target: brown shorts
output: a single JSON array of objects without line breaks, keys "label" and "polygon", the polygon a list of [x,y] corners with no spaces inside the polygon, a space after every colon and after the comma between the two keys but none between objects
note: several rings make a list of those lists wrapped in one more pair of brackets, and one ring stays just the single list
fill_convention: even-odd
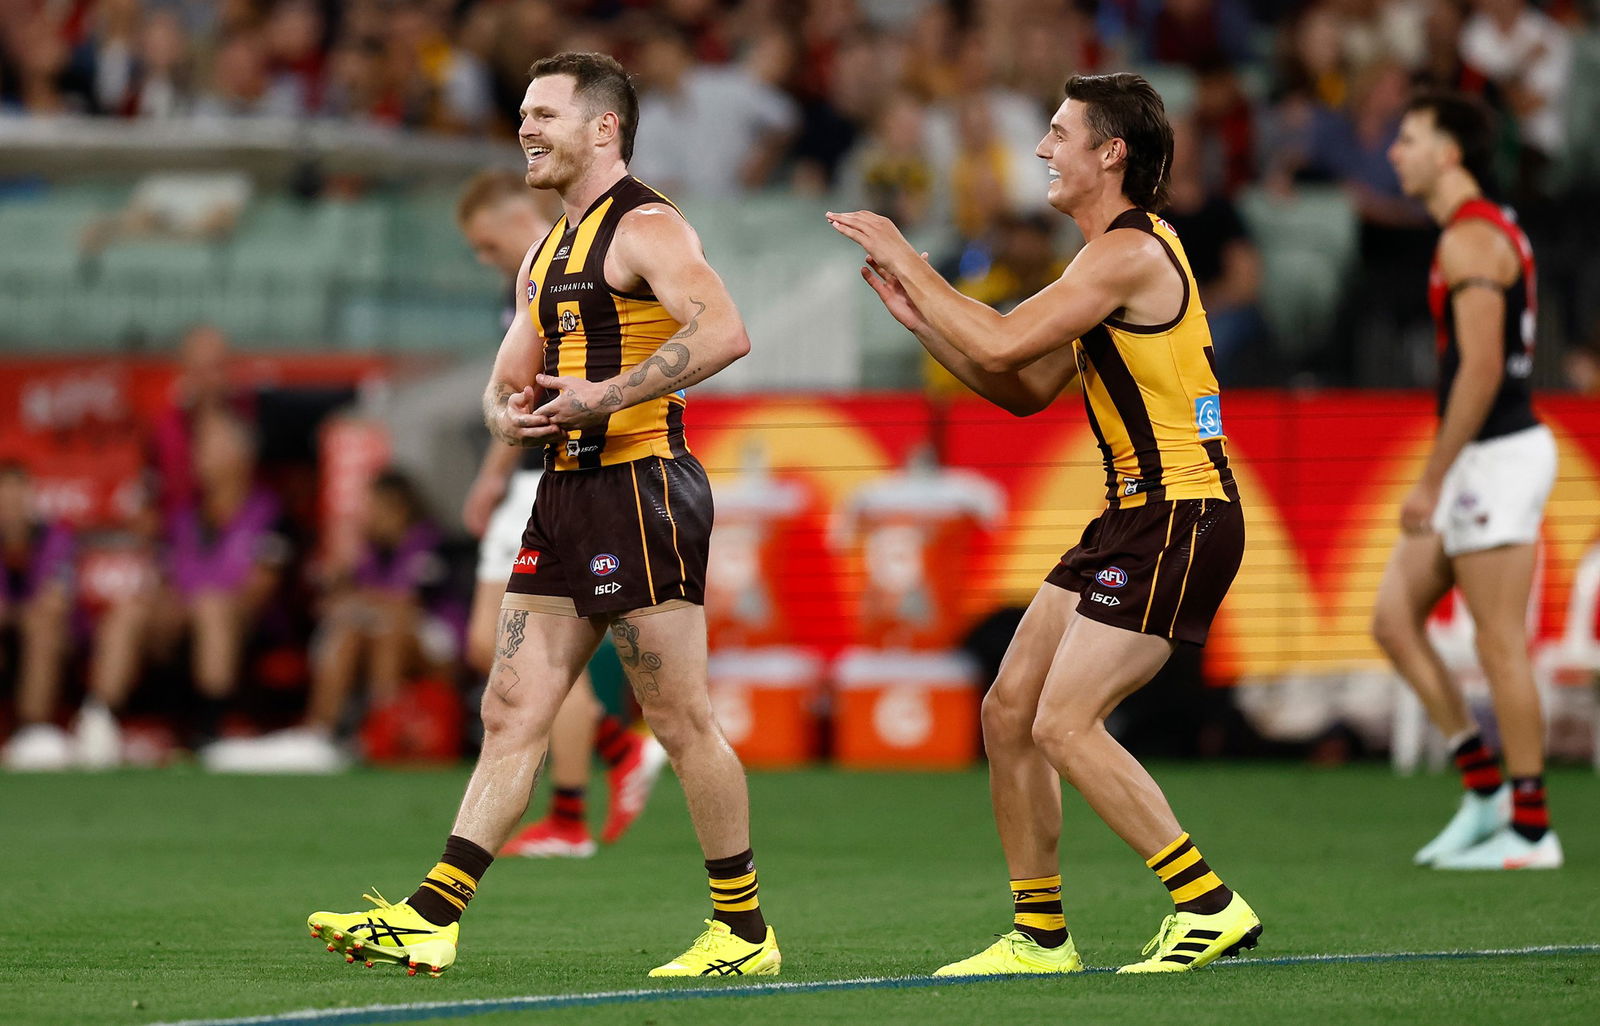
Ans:
[{"label": "brown shorts", "polygon": [[1215,499],[1185,499],[1147,503],[1131,509],[1108,510],[1087,525],[1079,543],[1065,554],[1045,582],[1080,594],[1077,610],[1082,615],[1108,625],[1199,645],[1204,644],[1210,625],[1239,568],[1245,541],[1244,518],[1238,503]]},{"label": "brown shorts", "polygon": [[[670,459],[655,457],[595,469],[549,472],[542,478],[508,584],[506,606],[518,607],[520,597],[570,599],[578,615],[583,617],[647,608],[678,599],[702,606],[713,510],[712,497],[705,471],[693,455]],[[536,609],[546,604],[523,600],[522,604]]]}]

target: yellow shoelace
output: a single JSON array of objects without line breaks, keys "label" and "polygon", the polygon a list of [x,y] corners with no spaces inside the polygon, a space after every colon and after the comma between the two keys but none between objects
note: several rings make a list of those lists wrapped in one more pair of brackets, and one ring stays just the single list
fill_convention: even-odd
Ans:
[{"label": "yellow shoelace", "polygon": [[1176,928],[1178,922],[1176,914],[1171,914],[1164,918],[1163,922],[1158,932],[1141,951],[1141,955],[1148,956],[1159,948],[1171,932]]}]

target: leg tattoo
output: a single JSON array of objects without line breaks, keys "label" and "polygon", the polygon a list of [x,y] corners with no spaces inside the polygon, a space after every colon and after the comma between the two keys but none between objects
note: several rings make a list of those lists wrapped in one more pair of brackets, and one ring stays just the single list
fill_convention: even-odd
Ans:
[{"label": "leg tattoo", "polygon": [[641,650],[639,643],[639,629],[628,620],[618,619],[612,623],[611,630],[620,660],[624,666],[636,696],[642,702],[645,696],[660,696],[660,685],[657,674],[664,662],[657,653]]}]

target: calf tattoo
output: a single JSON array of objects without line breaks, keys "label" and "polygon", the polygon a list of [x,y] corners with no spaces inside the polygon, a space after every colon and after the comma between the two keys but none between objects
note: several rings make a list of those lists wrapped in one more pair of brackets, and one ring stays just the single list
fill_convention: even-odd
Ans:
[{"label": "calf tattoo", "polygon": [[620,660],[623,664],[636,695],[642,702],[646,696],[655,697],[660,695],[660,682],[656,673],[663,667],[663,659],[656,653],[642,650],[639,645],[640,632],[635,624],[619,618],[611,624],[611,630]]}]

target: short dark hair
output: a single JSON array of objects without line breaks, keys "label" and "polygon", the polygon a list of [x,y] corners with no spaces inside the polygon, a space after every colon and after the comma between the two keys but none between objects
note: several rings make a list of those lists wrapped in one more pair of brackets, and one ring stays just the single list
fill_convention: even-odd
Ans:
[{"label": "short dark hair", "polygon": [[1167,204],[1173,153],[1173,131],[1160,96],[1145,78],[1129,72],[1103,75],[1075,75],[1066,82],[1065,96],[1085,104],[1085,120],[1094,138],[1090,145],[1096,147],[1113,138],[1121,138],[1128,148],[1124,164],[1123,192],[1136,206],[1157,213]]},{"label": "short dark hair", "polygon": [[1444,90],[1424,90],[1413,95],[1406,107],[1406,113],[1430,112],[1437,130],[1451,138],[1461,150],[1462,165],[1484,191],[1492,191],[1495,185],[1494,158],[1495,120],[1492,111],[1481,101],[1460,93]]},{"label": "short dark hair", "polygon": [[529,68],[530,81],[543,77],[558,75],[570,75],[576,80],[574,94],[585,103],[585,117],[591,119],[607,111],[614,112],[618,118],[621,137],[621,155],[625,163],[631,159],[639,115],[638,97],[628,73],[616,59],[608,55],[590,52],[563,52],[537,60]]}]

